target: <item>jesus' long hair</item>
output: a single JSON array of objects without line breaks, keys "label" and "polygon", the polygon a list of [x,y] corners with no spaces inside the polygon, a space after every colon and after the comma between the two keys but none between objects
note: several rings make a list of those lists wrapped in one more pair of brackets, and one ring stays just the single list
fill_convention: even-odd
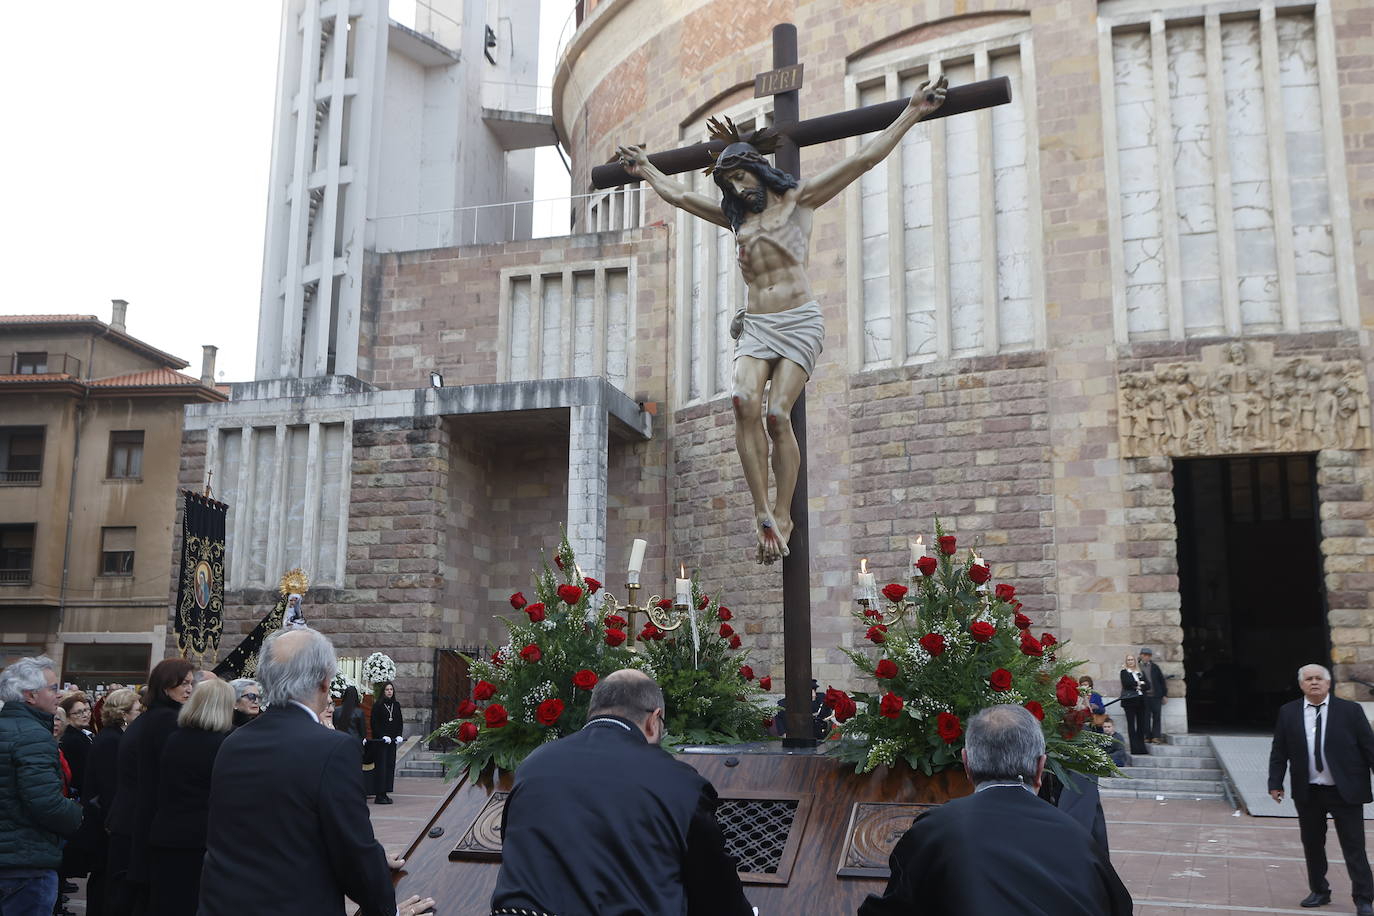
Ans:
[{"label": "jesus' long hair", "polygon": [[[797,178],[764,162],[744,161],[725,170],[716,169],[713,173],[713,178],[722,191],[721,208],[733,231],[737,232],[746,214],[751,208],[745,200],[737,196],[724,175],[735,168],[745,169],[757,176],[765,189],[780,194],[799,185]],[[755,212],[762,211],[761,206]]]}]

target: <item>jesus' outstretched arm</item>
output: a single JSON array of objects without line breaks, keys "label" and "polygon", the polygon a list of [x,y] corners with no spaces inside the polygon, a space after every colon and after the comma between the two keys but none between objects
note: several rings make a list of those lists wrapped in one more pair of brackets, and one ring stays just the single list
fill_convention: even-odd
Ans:
[{"label": "jesus' outstretched arm", "polygon": [[649,161],[648,156],[642,147],[631,145],[622,145],[617,147],[617,154],[630,174],[646,181],[664,201],[694,215],[725,228],[732,228],[724,215],[719,203],[706,196],[691,190],[681,183],[670,178]]}]

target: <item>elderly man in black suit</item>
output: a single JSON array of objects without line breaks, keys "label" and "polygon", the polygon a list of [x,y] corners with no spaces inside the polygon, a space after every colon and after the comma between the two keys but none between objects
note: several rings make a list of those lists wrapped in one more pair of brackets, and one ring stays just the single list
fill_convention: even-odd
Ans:
[{"label": "elderly man in black suit", "polygon": [[502,866],[491,902],[492,914],[595,916],[611,913],[684,914],[691,916],[749,916],[752,912],[715,816],[717,797],[712,785],[693,769],[662,751],[664,700],[658,685],[643,672],[627,669],[608,674],[593,690],[587,724],[578,732],[536,749],[517,769],[513,788],[504,808]]},{"label": "elderly man in black suit", "polygon": [[322,726],[320,719],[336,669],[336,652],[328,639],[316,631],[306,628],[278,631],[266,640],[259,655],[258,676],[270,705],[257,719],[223,740],[211,778],[207,846],[202,873],[199,916],[241,916],[245,914],[291,914],[295,916],[343,916],[345,894],[360,905],[360,916],[417,916],[431,912],[434,901],[413,896],[396,905],[391,871],[404,863],[388,857],[375,838],[363,794],[360,745],[354,737]]},{"label": "elderly man in black suit", "polygon": [[1014,914],[1021,916],[1131,916],[1133,899],[1113,869],[1106,852],[1074,818],[1037,797],[1046,762],[1044,737],[1038,721],[1020,705],[996,705],[983,710],[969,721],[963,753],[964,768],[975,787],[974,794],[939,806],[922,815],[899,840],[890,857],[891,878],[883,896],[870,895],[859,909],[859,916]]},{"label": "elderly man in black suit", "polygon": [[1330,695],[1330,673],[1324,666],[1312,664],[1299,668],[1298,681],[1305,697],[1285,704],[1280,709],[1270,754],[1269,792],[1276,802],[1282,801],[1285,770],[1290,771],[1293,800],[1297,811],[1311,894],[1299,903],[1304,907],[1318,907],[1331,902],[1330,887],[1326,877],[1328,864],[1325,846],[1328,813],[1333,820],[1352,885],[1352,894],[1358,916],[1374,916],[1374,881],[1366,853],[1363,806],[1371,801],[1370,773],[1374,763],[1374,733],[1359,704]]}]

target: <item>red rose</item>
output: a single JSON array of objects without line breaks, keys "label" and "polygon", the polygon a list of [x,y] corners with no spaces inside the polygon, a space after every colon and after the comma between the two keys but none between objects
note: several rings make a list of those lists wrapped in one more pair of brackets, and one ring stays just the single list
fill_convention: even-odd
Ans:
[{"label": "red rose", "polygon": [[938,538],[938,545],[941,552],[946,555],[952,555],[956,552],[957,546],[957,540],[955,536],[947,535]]},{"label": "red rose", "polygon": [[573,685],[578,688],[584,690],[590,690],[594,687],[598,680],[596,673],[589,669],[581,669],[573,675],[572,680]]},{"label": "red rose", "polygon": [[457,718],[466,719],[472,718],[479,709],[474,702],[468,699],[464,699],[459,705],[456,714]]},{"label": "red rose", "polygon": [[758,683],[761,689],[765,691],[771,691],[771,676],[767,676],[759,679]]},{"label": "red rose", "polygon": [[1076,706],[1079,700],[1079,688],[1077,683],[1071,676],[1062,676],[1056,685],[1056,696],[1060,704],[1067,707]]},{"label": "red rose", "polygon": [[996,630],[993,624],[984,621],[976,621],[970,625],[969,631],[972,637],[976,642],[985,643],[989,641],[995,634]]},{"label": "red rose", "polygon": [[1026,616],[1018,612],[1015,616],[1014,621],[1016,627],[1022,630],[1028,630],[1031,625],[1031,620]]},{"label": "red rose", "polygon": [[565,705],[561,699],[551,698],[539,704],[535,714],[537,722],[545,726],[551,726],[555,724],[564,711]]},{"label": "red rose", "polygon": [[557,591],[558,597],[568,605],[575,605],[581,600],[583,592],[581,588],[567,584],[558,586]]},{"label": "red rose", "polygon": [[673,600],[668,598],[664,598],[658,601],[656,606],[661,610],[667,611],[673,608]]},{"label": "red rose", "polygon": [[933,656],[938,656],[942,654],[945,649],[945,640],[943,636],[935,633],[928,633],[918,640],[919,644],[928,652]]},{"label": "red rose", "polygon": [[1038,720],[1043,721],[1045,714],[1042,705],[1037,701],[1032,700],[1024,703],[1023,706]]},{"label": "red rose", "polygon": [[937,731],[940,737],[948,744],[952,743],[962,735],[962,729],[961,722],[958,716],[952,713],[942,712],[937,716]]},{"label": "red rose", "polygon": [[741,638],[737,635],[730,636],[729,644],[729,648],[738,650],[741,646]]},{"label": "red rose", "polygon": [[907,587],[896,583],[889,583],[883,587],[882,593],[891,603],[898,603],[907,595],[908,591]]},{"label": "red rose", "polygon": [[1046,632],[1039,638],[1043,647],[1051,647],[1057,645],[1057,640],[1051,633]]},{"label": "red rose", "polygon": [[697,610],[703,610],[710,604],[710,595],[702,595],[697,604]]},{"label": "red rose", "polygon": [[902,698],[893,693],[889,692],[883,696],[880,702],[880,714],[885,717],[892,719],[898,718],[905,703]]},{"label": "red rose", "polygon": [[522,592],[517,591],[510,596],[509,601],[514,610],[519,610],[525,607],[528,602]]},{"label": "red rose", "polygon": [[545,609],[545,605],[539,602],[527,605],[524,609],[531,622],[536,623],[543,621],[546,616]]},{"label": "red rose", "polygon": [[892,679],[898,676],[899,671],[895,663],[889,659],[882,659],[877,664],[875,670],[875,678],[882,679]]},{"label": "red rose", "polygon": [[561,570],[564,569],[564,562],[560,554],[556,553],[554,556],[554,562],[557,568]]},{"label": "red rose", "polygon": [[1004,668],[998,668],[989,675],[989,682],[991,687],[997,691],[1005,691],[1010,689],[1012,682],[1012,675],[1010,671]]},{"label": "red rose", "polygon": [[830,687],[825,690],[824,699],[825,705],[834,707],[839,698],[847,696],[844,692],[832,687]]},{"label": "red rose", "polygon": [[1023,632],[1020,649],[1023,654],[1033,657],[1043,657],[1043,650],[1041,644],[1032,636],[1027,632]]},{"label": "red rose", "polygon": [[718,608],[717,615],[719,620],[726,621],[732,619],[732,613],[728,607],[722,606]]},{"label": "red rose", "polygon": [[866,637],[874,643],[879,644],[883,643],[886,638],[887,627],[882,624],[877,624],[867,629]]},{"label": "red rose", "polygon": [[531,664],[539,662],[542,657],[542,653],[538,644],[530,644],[522,648],[519,654],[524,661]]},{"label": "red rose", "polygon": [[754,673],[751,666],[746,665],[739,668],[739,673],[741,677],[747,681],[751,681],[754,677]]},{"label": "red rose", "polygon": [[496,688],[494,684],[484,680],[479,680],[474,687],[473,694],[475,700],[482,702],[490,699],[496,692]]},{"label": "red rose", "polygon": [[505,664],[498,651],[492,653],[490,660],[493,665],[497,667],[501,667]]},{"label": "red rose", "polygon": [[968,577],[976,584],[981,585],[989,581],[991,574],[990,570],[986,565],[978,564],[973,564],[968,571]]},{"label": "red rose", "polygon": [[772,717],[767,717],[762,720],[762,725],[765,730],[771,730],[774,726],[776,720]]},{"label": "red rose", "polygon": [[584,576],[584,583],[589,594],[594,594],[602,588],[602,583],[598,580],[592,577]]},{"label": "red rose", "polygon": [[995,597],[999,600],[1010,602],[1014,598],[1015,592],[1014,586],[1004,583],[1000,583],[995,586]]},{"label": "red rose", "polygon": [[467,743],[477,739],[479,732],[478,727],[475,723],[469,722],[465,722],[460,727],[458,731],[458,736],[459,740]]},{"label": "red rose", "polygon": [[1013,610],[1016,612],[1020,612],[1023,607],[1023,603],[1018,600],[1014,600],[1011,605]]},{"label": "red rose", "polygon": [[627,623],[626,619],[614,614],[610,614],[605,617],[603,622],[607,628],[624,629]]},{"label": "red rose", "polygon": [[497,728],[504,727],[507,723],[507,713],[504,707],[498,704],[494,704],[486,708],[484,715],[487,727],[490,728]]},{"label": "red rose", "polygon": [[923,556],[917,560],[916,565],[918,569],[924,576],[928,577],[933,576],[938,566],[937,560],[933,557],[927,556]]},{"label": "red rose", "polygon": [[864,617],[875,620],[881,621],[883,617],[882,611],[872,608],[866,608],[863,612]]},{"label": "red rose", "polygon": [[621,645],[625,641],[627,637],[624,631],[617,629],[608,629],[605,634],[604,639],[606,644],[613,647]]},{"label": "red rose", "polygon": [[727,623],[721,623],[719,629],[719,634],[721,638],[728,639],[734,634],[733,628]]},{"label": "red rose", "polygon": [[837,723],[842,723],[855,715],[857,711],[857,707],[853,699],[843,692],[835,691],[835,697],[826,701],[831,708]]},{"label": "red rose", "polygon": [[663,638],[664,632],[652,623],[646,623],[639,635],[639,639],[643,641],[653,641]]}]

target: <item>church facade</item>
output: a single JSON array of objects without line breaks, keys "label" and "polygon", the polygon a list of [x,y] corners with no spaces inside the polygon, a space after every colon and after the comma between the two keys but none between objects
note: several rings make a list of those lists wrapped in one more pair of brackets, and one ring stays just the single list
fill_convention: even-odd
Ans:
[{"label": "church facade", "polygon": [[[236,389],[233,401],[190,408],[181,466],[188,485],[215,469],[220,495],[243,512],[230,546],[231,626],[251,627],[280,568],[303,564],[314,579],[312,617],[350,652],[393,647],[412,703],[432,703],[436,650],[501,638],[495,619],[565,524],[586,570],[618,595],[631,539],[650,541],[643,579],[653,592],[684,564],[733,607],[757,672],[782,675],[781,570],[754,564],[750,504],[733,446],[729,317],[744,301],[729,233],[678,213],[641,188],[592,192],[588,173],[627,140],[658,150],[705,140],[707,116],[727,114],[743,126],[767,124],[773,101],[754,97],[754,75],[770,68],[770,26],[788,20],[799,27],[803,118],[904,97],[937,73],[956,84],[1007,76],[1012,104],[916,126],[892,155],[816,216],[809,273],[827,320],[826,347],[808,388],[814,672],[823,685],[860,687],[842,650],[864,642],[850,611],[860,557],[889,581],[909,576],[910,542],[940,521],[989,560],[996,580],[1015,584],[1037,631],[1054,631],[1111,697],[1123,656],[1147,645],[1172,679],[1165,730],[1268,722],[1304,662],[1329,661],[1342,696],[1367,701],[1374,676],[1374,456],[1370,452],[1368,316],[1374,301],[1374,13],[1357,1],[1034,0],[769,2],[609,0],[587,4],[556,72],[553,121],[573,164],[575,232],[567,237],[370,252],[363,267],[362,316],[352,374],[262,379]],[[858,139],[803,149],[803,176],[858,148]],[[713,194],[708,178],[678,176]]]}]

